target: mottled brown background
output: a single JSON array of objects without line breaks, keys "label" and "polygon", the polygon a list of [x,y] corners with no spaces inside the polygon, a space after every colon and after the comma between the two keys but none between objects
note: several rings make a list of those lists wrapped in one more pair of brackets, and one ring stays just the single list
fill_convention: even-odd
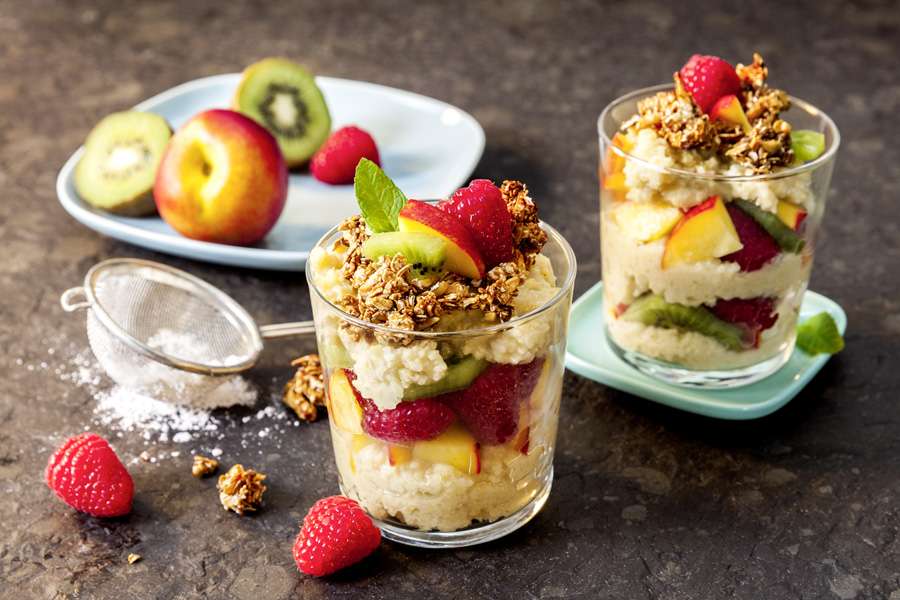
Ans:
[{"label": "mottled brown background", "polygon": [[[430,598],[900,598],[900,367],[900,263],[898,113],[900,109],[900,10],[896,2],[719,3],[621,2],[293,2],[0,2],[0,435],[0,597],[13,598]],[[181,458],[131,467],[139,494],[130,517],[105,523],[78,515],[53,499],[40,478],[47,455],[62,438],[91,424],[93,398],[54,374],[84,343],[83,322],[61,312],[56,297],[97,260],[119,255],[164,260],[208,279],[231,293],[263,322],[309,317],[307,289],[296,276],[219,267],[158,255],[100,237],[71,220],[56,203],[54,181],[58,169],[100,117],[189,79],[233,71],[268,54],[295,56],[320,74],[372,81],[440,98],[474,113],[487,131],[487,149],[476,176],[522,178],[530,184],[546,219],[571,239],[580,260],[578,294],[599,278],[595,120],[604,104],[626,90],[665,80],[694,50],[747,61],[757,49],[773,66],[773,82],[831,113],[844,134],[812,287],[840,301],[850,315],[847,347],[796,400],[774,417],[747,424],[726,423],[673,412],[573,375],[567,376],[554,492],[543,512],[525,529],[497,543],[460,551],[421,551],[385,543],[373,558],[334,579],[319,581],[297,575],[289,553],[297,522],[317,497],[337,492],[326,422],[295,428],[245,451],[239,443],[267,422],[236,423],[221,442],[201,439],[193,447],[222,446],[226,463],[241,460],[270,474],[265,511],[243,520],[220,510],[211,483],[190,478],[184,445],[152,446],[152,452],[183,450]],[[266,401],[288,375],[286,362],[303,344],[285,343],[268,348],[254,377]],[[144,449],[142,441],[128,436],[115,444],[127,461]],[[131,567],[123,559],[132,550],[145,558]]]}]

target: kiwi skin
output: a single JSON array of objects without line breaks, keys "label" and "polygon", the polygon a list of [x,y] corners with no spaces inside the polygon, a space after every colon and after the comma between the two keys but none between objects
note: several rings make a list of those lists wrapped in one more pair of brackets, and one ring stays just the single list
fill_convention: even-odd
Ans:
[{"label": "kiwi skin", "polygon": [[[232,98],[232,109],[252,118],[268,129],[276,138],[289,168],[299,167],[307,163],[314,153],[325,141],[331,133],[331,118],[324,97],[315,82],[314,76],[303,67],[287,58],[279,57],[269,57],[256,62],[246,67]],[[309,135],[309,140],[296,149],[296,143],[286,139],[268,126],[256,106],[251,106],[250,99],[246,97],[254,81],[266,78],[267,72],[279,72],[292,72],[292,76],[304,80],[305,88],[302,90],[307,110],[318,113],[314,129],[301,136],[300,141]],[[278,85],[278,77],[272,77],[269,86]]]},{"label": "kiwi skin", "polygon": [[[150,215],[156,213],[156,207],[152,194],[157,169],[173,132],[171,126],[159,115],[137,111],[125,111],[108,115],[95,125],[86,139],[83,152],[74,172],[73,182],[77,193],[88,204],[103,211],[122,216],[137,217]],[[138,173],[139,181],[108,181],[98,172],[106,166],[105,162],[111,150],[119,143],[126,144],[135,139],[141,140],[145,154],[149,154],[150,163],[146,165],[146,172]]]}]

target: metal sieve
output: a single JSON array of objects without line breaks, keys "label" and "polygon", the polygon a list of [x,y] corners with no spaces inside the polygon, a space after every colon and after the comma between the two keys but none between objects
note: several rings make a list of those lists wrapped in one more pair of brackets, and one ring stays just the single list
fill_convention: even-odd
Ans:
[{"label": "metal sieve", "polygon": [[[315,333],[313,321],[307,321],[259,326],[241,305],[216,287],[179,269],[151,261],[135,259],[111,259],[96,264],[87,272],[83,285],[66,290],[60,297],[62,308],[68,312],[87,309],[87,333],[92,351],[111,378],[122,385],[147,386],[167,380],[184,372],[193,374],[192,383],[216,379],[202,376],[219,376],[240,373],[255,365],[263,348],[263,339],[275,338]],[[190,349],[180,348],[176,351],[154,342],[162,331],[188,337]]]}]

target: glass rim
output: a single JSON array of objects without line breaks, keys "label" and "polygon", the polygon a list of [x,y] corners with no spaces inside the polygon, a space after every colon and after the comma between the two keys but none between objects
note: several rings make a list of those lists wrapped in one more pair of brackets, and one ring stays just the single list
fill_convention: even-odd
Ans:
[{"label": "glass rim", "polygon": [[[509,330],[546,312],[560,303],[572,291],[577,269],[577,260],[571,245],[557,230],[545,222],[540,220],[541,229],[549,236],[548,243],[552,241],[561,247],[570,266],[569,271],[553,296],[540,306],[522,315],[518,315],[506,321],[474,328],[448,331],[422,331],[402,329],[369,322],[349,314],[326,298],[313,279],[311,271],[311,259],[307,259],[305,269],[307,285],[328,308],[336,313],[343,319],[359,327],[372,330],[385,335],[411,337],[426,340],[438,340],[463,337],[474,337],[498,333]],[[313,248],[319,248],[339,230],[340,223],[326,232]]]},{"label": "glass rim", "polygon": [[764,181],[786,178],[814,170],[827,163],[833,159],[840,145],[841,139],[840,133],[834,121],[825,113],[809,102],[788,94],[792,105],[801,108],[809,114],[820,117],[825,122],[825,128],[832,133],[833,142],[822,155],[811,161],[780,171],[770,173],[743,175],[729,175],[717,173],[705,173],[670,167],[662,167],[631,154],[614,145],[604,129],[603,122],[612,109],[625,102],[641,96],[648,96],[654,93],[673,89],[675,84],[660,84],[638,89],[618,97],[605,106],[598,117],[597,124],[598,133],[603,141],[617,154],[628,160],[632,160],[645,167],[667,174],[711,181],[746,182]]}]

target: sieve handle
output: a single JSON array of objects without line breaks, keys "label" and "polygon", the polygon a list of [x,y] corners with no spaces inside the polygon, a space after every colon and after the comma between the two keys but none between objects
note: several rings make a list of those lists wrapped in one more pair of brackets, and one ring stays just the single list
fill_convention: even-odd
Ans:
[{"label": "sieve handle", "polygon": [[[84,288],[83,286],[78,286],[69,289],[63,292],[60,297],[60,303],[64,311],[68,312],[72,312],[90,307],[90,302],[87,301]],[[76,301],[79,297],[81,301]]]},{"label": "sieve handle", "polygon": [[315,334],[315,326],[313,321],[301,321],[288,323],[264,325],[259,327],[259,331],[261,336],[266,339]]}]

